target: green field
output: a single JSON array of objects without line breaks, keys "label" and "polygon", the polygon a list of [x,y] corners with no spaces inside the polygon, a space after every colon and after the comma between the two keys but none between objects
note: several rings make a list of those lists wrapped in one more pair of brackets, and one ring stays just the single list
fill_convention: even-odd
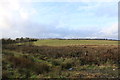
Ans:
[{"label": "green field", "polygon": [[56,40],[49,39],[45,39],[47,40],[39,40],[36,42],[34,42],[35,45],[40,46],[44,45],[47,46],[45,45],[50,46],[63,46],[76,45],[117,45],[118,43],[118,41],[102,40],[60,40],[54,39]]}]

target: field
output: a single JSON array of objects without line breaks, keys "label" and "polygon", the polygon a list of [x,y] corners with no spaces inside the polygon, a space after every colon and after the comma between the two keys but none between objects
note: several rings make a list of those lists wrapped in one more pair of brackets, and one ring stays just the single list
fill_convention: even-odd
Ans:
[{"label": "field", "polygon": [[118,41],[106,40],[60,40],[54,39],[56,40],[47,39],[45,40],[39,40],[33,44],[40,46],[46,45],[47,46],[64,46],[77,45],[117,45],[118,43]]},{"label": "field", "polygon": [[3,44],[3,49],[2,53],[3,59],[2,61],[3,65],[3,73],[2,77],[5,78],[110,78],[108,79],[114,78],[118,78],[118,70],[119,72],[118,63],[120,62],[118,58],[119,57],[118,52],[118,48],[117,41],[99,40],[53,40],[47,39],[49,40],[40,40],[32,42],[28,42],[12,44]]}]

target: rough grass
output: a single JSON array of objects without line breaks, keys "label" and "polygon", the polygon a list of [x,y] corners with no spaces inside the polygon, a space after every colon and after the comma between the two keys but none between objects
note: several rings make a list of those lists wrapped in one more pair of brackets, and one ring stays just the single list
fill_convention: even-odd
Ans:
[{"label": "rough grass", "polygon": [[49,46],[62,46],[75,45],[117,45],[118,43],[118,41],[102,40],[56,40],[58,39],[54,40],[49,39],[45,40],[39,40],[33,43],[38,46],[46,45]]},{"label": "rough grass", "polygon": [[[118,58],[118,46],[116,45],[91,45],[65,46],[44,46],[26,45],[14,45],[10,44],[12,45],[3,45],[2,57],[3,69],[3,73],[2,77],[5,78],[107,78],[117,78],[118,76],[118,62],[120,62],[120,61]],[[65,44],[69,44],[66,42],[63,41],[65,40],[62,40]],[[56,42],[55,45],[59,43],[57,42]],[[70,41],[68,40],[67,40],[68,42]]]}]

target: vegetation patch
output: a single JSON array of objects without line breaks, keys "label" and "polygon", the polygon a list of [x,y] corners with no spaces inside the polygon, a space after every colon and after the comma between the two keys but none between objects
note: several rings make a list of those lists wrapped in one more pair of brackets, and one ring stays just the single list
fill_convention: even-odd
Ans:
[{"label": "vegetation patch", "polygon": [[[102,43],[98,43],[98,45],[91,45],[91,43],[87,45],[81,44],[83,45],[79,45],[80,42],[84,43],[81,41],[83,40],[78,40],[78,42],[75,40],[61,40],[59,41],[63,41],[63,42],[62,46],[58,46],[59,44],[60,43],[56,42],[52,45],[55,45],[56,46],[51,46],[53,42],[49,43],[49,39],[47,45],[42,46],[41,41],[39,46],[35,46],[37,45],[35,44],[39,42],[34,42],[30,45],[28,45],[29,42],[22,43],[20,44],[16,43],[6,44],[8,43],[3,44],[2,49],[3,47],[2,54],[2,70],[3,68],[2,75],[3,79],[10,78],[65,78],[63,79],[70,78],[117,78],[118,76],[118,70],[119,72],[118,63],[120,62],[118,58],[119,57],[118,52],[118,45],[113,45],[114,41],[111,46],[111,41],[109,45],[99,45]],[[71,42],[75,44],[76,45],[66,45],[70,43]],[[42,44],[46,44],[46,39],[45,42]],[[55,40],[53,40],[53,41],[57,41]],[[69,42],[67,43],[66,41],[67,41]]]}]

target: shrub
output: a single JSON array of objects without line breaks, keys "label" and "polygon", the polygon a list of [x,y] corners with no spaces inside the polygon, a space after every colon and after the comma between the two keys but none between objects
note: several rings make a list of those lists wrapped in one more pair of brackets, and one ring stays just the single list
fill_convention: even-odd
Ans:
[{"label": "shrub", "polygon": [[94,64],[99,65],[99,63],[95,57],[91,56],[86,56],[88,57],[81,57],[80,60],[80,64],[83,65],[88,65],[86,64],[90,65]]},{"label": "shrub", "polygon": [[38,74],[41,74],[45,72],[49,72],[50,70],[50,66],[48,64],[44,63],[36,63],[33,67],[34,71]]},{"label": "shrub", "polygon": [[[31,61],[30,59],[24,57],[15,57],[15,56],[9,56],[8,59],[10,62],[12,62],[13,65],[14,65],[15,68],[17,67],[22,69],[22,68],[25,68],[27,72],[27,70],[29,71],[29,70],[37,73],[37,74],[40,74],[45,72],[49,72],[50,71],[50,65],[48,65],[47,63],[36,63]],[[28,69],[30,69],[28,70]]]},{"label": "shrub", "polygon": [[52,64],[56,66],[60,65],[63,61],[63,59],[53,59],[52,62]]},{"label": "shrub", "polygon": [[67,69],[71,68],[73,64],[73,60],[71,59],[66,59],[61,65],[62,70],[63,69]]},{"label": "shrub", "polygon": [[3,70],[2,73],[2,79],[4,79],[8,78],[9,74],[7,71]]},{"label": "shrub", "polygon": [[31,68],[32,65],[33,67],[34,63],[32,61],[26,58],[22,57],[9,56],[8,59],[9,61],[13,63],[14,67],[27,68]]}]

